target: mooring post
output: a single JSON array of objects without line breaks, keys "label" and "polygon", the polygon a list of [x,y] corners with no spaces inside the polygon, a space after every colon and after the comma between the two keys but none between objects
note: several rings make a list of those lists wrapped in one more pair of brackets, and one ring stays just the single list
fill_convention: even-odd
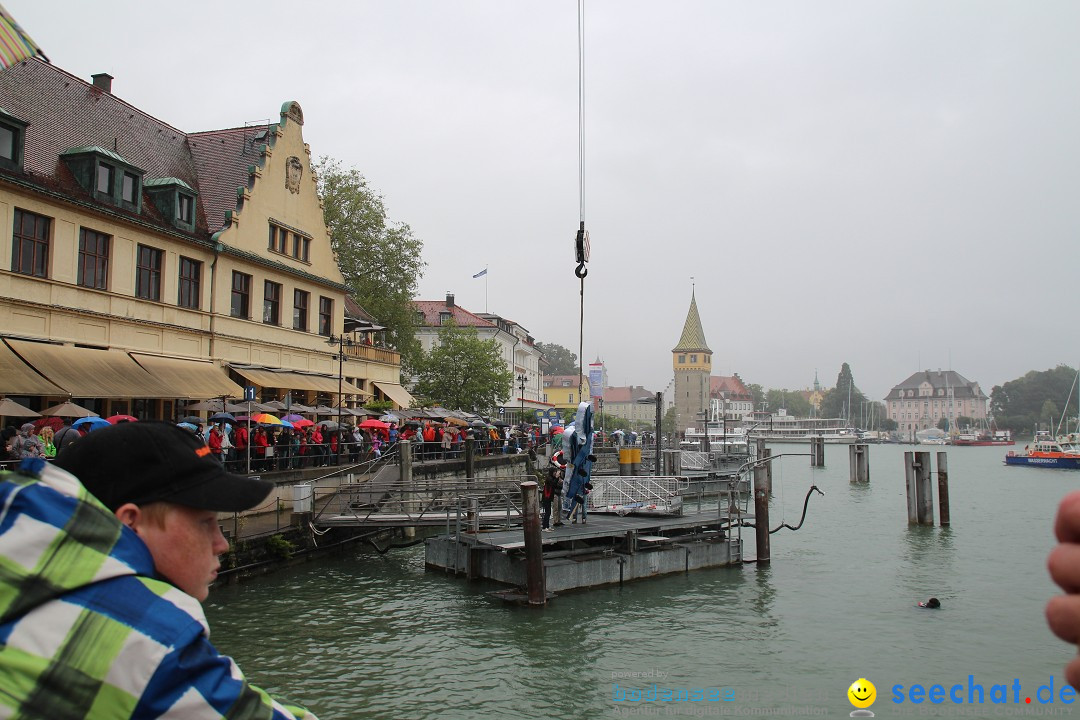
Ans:
[{"label": "mooring post", "polygon": [[947,452],[937,452],[938,478],[938,495],[940,526],[950,526],[950,516],[948,486],[948,475]]},{"label": "mooring post", "polygon": [[909,524],[918,524],[918,519],[917,502],[915,456],[914,452],[904,452],[904,459],[905,483],[906,490],[907,510]]},{"label": "mooring post", "polygon": [[541,523],[538,498],[538,484],[534,481],[527,481],[520,484],[522,500],[523,524],[525,552],[527,595],[529,605],[542,606],[546,603],[546,588],[544,574],[542,541],[541,540]]},{"label": "mooring post", "polygon": [[[403,512],[412,514],[414,506],[420,506],[415,497],[415,490],[413,483],[411,445],[410,440],[399,440],[399,478],[402,496],[400,505]],[[414,538],[417,530],[414,526],[403,528],[403,537],[408,538]]]},{"label": "mooring post", "polygon": [[917,501],[918,510],[917,517],[919,525],[934,525],[933,508],[933,488],[931,476],[931,452],[915,452],[916,461],[915,465],[916,477]]},{"label": "mooring post", "polygon": [[849,446],[849,479],[850,483],[869,483],[869,473],[868,446],[864,444],[854,444]]},{"label": "mooring post", "polygon": [[641,474],[641,458],[642,452],[641,447],[632,447],[630,450],[630,456],[631,476],[637,476]]},{"label": "mooring post", "polygon": [[619,448],[619,476],[628,476],[632,475],[630,458],[631,450],[628,448]]},{"label": "mooring post", "polygon": [[468,498],[467,524],[469,533],[476,534],[479,532],[480,518],[480,508],[479,510],[480,500],[478,497],[473,496]]},{"label": "mooring post", "polygon": [[812,436],[810,440],[811,444],[810,461],[812,467],[825,467],[824,437],[820,436]]},{"label": "mooring post", "polygon": [[767,470],[764,464],[759,464],[755,467],[753,476],[754,486],[756,545],[758,564],[765,563],[770,563],[769,512],[768,503]]},{"label": "mooring post", "polygon": [[769,497],[773,496],[773,483],[772,462],[771,457],[772,453],[771,449],[765,448],[763,457],[767,459],[765,464],[766,472],[766,480]]},{"label": "mooring post", "polygon": [[475,453],[476,441],[473,437],[465,440],[465,468],[466,484],[471,485],[475,475]]}]

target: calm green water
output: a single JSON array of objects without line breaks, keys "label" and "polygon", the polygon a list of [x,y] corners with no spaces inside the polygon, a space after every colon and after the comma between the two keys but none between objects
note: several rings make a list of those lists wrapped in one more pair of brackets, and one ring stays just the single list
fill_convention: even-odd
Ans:
[{"label": "calm green water", "polygon": [[[1064,665],[1075,651],[1049,634],[1042,607],[1054,590],[1045,570],[1057,500],[1080,485],[1080,472],[1003,467],[1004,448],[948,448],[952,528],[908,527],[901,454],[911,446],[871,446],[871,484],[857,487],[848,484],[847,447],[826,447],[827,469],[810,470],[807,457],[785,458],[775,468],[771,524],[798,522],[806,489],[814,481],[826,496],[813,496],[804,528],[772,535],[772,566],[709,570],[562,596],[543,611],[507,607],[486,597],[486,588],[424,570],[422,545],[381,556],[365,550],[216,591],[206,607],[217,646],[235,657],[253,682],[311,708],[323,718],[618,718],[627,706],[643,715],[847,716],[852,709],[845,694],[850,683],[863,676],[877,686],[876,717],[905,715],[990,717],[1073,707],[1037,704],[1035,690],[1051,682],[1059,693]],[[632,704],[613,701],[613,685],[649,688],[654,681],[661,688],[733,688],[734,702]],[[893,704],[892,686],[963,685],[962,704]],[[968,705],[968,675],[984,688],[986,705]],[[989,705],[994,684],[1009,685],[1008,705]],[[932,595],[942,599],[941,611],[919,610],[914,604]],[[773,452],[807,452],[806,446],[776,445]],[[1021,682],[1020,705],[1011,704],[1013,681]],[[753,530],[746,530],[747,554],[753,556]],[[652,678],[617,677],[630,672],[656,673]]]}]

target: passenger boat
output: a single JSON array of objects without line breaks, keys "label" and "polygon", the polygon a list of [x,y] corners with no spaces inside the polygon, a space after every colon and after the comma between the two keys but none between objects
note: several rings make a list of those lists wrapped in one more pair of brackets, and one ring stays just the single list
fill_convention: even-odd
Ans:
[{"label": "passenger boat", "polygon": [[787,415],[785,410],[781,409],[776,415],[766,412],[753,412],[744,419],[745,432],[753,439],[763,439],[768,442],[785,443],[808,443],[820,436],[825,444],[854,444],[860,442],[860,435],[857,429],[848,425],[843,418],[799,418]]},{"label": "passenger boat", "polygon": [[1062,469],[1080,469],[1080,445],[1068,442],[1061,442],[1064,438],[1053,439],[1048,435],[1037,437],[1031,446],[1027,447],[1023,453],[1009,452],[1005,458],[1005,465],[1015,465]]}]

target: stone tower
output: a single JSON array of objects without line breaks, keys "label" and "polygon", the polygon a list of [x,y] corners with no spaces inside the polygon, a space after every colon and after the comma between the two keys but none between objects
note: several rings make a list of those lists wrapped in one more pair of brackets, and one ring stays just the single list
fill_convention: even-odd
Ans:
[{"label": "stone tower", "polygon": [[704,430],[710,403],[711,367],[711,351],[706,342],[700,319],[695,297],[693,290],[690,306],[679,342],[673,350],[674,390],[674,406],[676,410],[676,431],[681,437],[690,426]]}]

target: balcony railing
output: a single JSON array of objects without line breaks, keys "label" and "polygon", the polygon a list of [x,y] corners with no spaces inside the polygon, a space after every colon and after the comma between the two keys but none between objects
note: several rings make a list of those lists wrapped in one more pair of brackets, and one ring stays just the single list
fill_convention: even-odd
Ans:
[{"label": "balcony railing", "polygon": [[372,345],[360,344],[356,345],[344,345],[345,355],[352,359],[376,362],[385,364],[400,365],[400,355],[397,351]]}]

